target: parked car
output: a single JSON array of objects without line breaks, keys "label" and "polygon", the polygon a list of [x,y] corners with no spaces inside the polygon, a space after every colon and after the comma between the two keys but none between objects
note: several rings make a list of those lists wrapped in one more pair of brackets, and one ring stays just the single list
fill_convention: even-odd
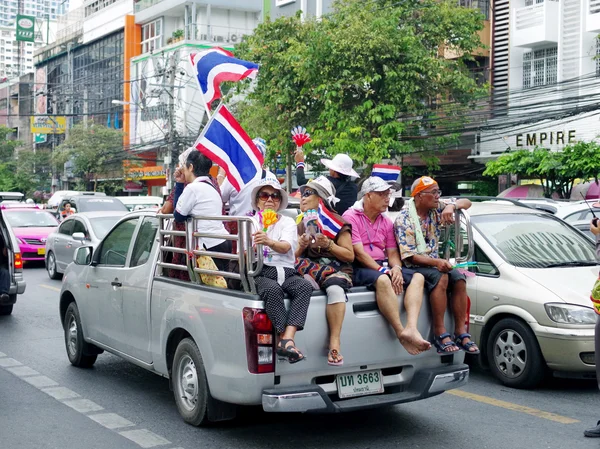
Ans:
[{"label": "parked car", "polygon": [[[275,348],[276,334],[257,293],[253,277],[262,268],[262,251],[252,251],[250,218],[238,218],[242,235],[236,260],[241,268],[239,273],[221,272],[222,276],[239,278],[244,290],[222,289],[201,284],[200,268],[180,267],[189,271],[192,282],[169,277],[167,236],[173,232],[150,211],[140,211],[124,215],[94,250],[91,246],[78,247],[74,260],[66,269],[60,294],[60,317],[63,325],[66,351],[71,365],[91,368],[100,353],[105,350],[171,380],[176,404],[183,419],[193,425],[234,418],[237,405],[260,405],[268,412],[311,412],[331,413],[378,407],[424,399],[467,384],[469,369],[463,362],[464,352],[440,355],[433,349],[414,356],[406,352],[379,311],[374,293],[363,287],[354,288],[349,292],[343,331],[344,366],[327,365],[328,330],[325,311],[327,299],[321,290],[313,292],[306,322],[306,330],[297,334],[295,341],[307,356],[303,363],[293,364],[277,359]],[[431,318],[428,312],[428,301],[424,300],[417,326],[423,335],[431,336]],[[195,237],[186,244],[185,251],[195,256],[200,254]],[[454,329],[452,314],[445,315],[447,329]],[[185,223],[190,237],[196,224],[191,220]]]},{"label": "parked car", "polygon": [[106,196],[105,192],[80,191],[64,190],[59,190],[54,193],[47,202],[48,208],[56,210],[61,204],[63,199],[66,197],[70,197],[78,195],[97,196]]},{"label": "parked car", "polygon": [[[6,265],[2,268],[8,269],[10,276],[10,285],[8,295],[8,299],[3,299],[0,295],[0,315],[10,315],[17,300],[17,295],[25,293],[26,283],[23,277],[23,262],[18,241],[11,226],[8,222],[5,216],[6,210],[0,209],[0,237],[6,245],[7,251]],[[0,192],[0,201],[14,198],[14,192]]]},{"label": "parked car", "polygon": [[115,198],[119,199],[130,211],[135,211],[145,209],[150,209],[157,210],[161,207],[163,203],[163,198],[156,196],[120,196]]},{"label": "parked car", "polygon": [[128,208],[116,197],[102,196],[75,195],[73,196],[65,197],[62,201],[58,209],[58,214],[63,210],[66,203],[70,203],[72,208],[74,208],[76,212],[110,211],[121,211],[128,212]]},{"label": "parked car", "polygon": [[35,208],[8,208],[3,210],[3,214],[13,230],[18,241],[22,259],[24,262],[29,261],[45,261],[45,247],[48,236],[57,228],[59,224],[55,217],[49,212]]},{"label": "parked car", "polygon": [[590,230],[590,223],[594,216],[600,218],[600,199],[596,200],[590,200],[568,203],[560,207],[555,214],[558,217],[564,220],[582,232],[595,241],[595,237]]},{"label": "parked car", "polygon": [[66,218],[54,232],[48,236],[45,248],[46,256],[46,267],[48,275],[51,279],[57,279],[62,276],[67,267],[73,260],[74,253],[79,246],[86,245],[90,245],[95,248],[99,242],[108,232],[119,219],[127,213],[124,211],[109,211],[105,212],[81,212]]},{"label": "parked car", "polygon": [[473,204],[468,212],[471,218],[474,243],[473,261],[477,265],[468,269],[472,274],[466,283],[471,302],[471,332],[482,352],[481,360],[501,382],[508,386],[519,388],[536,387],[548,371],[556,374],[595,377],[594,348],[594,328],[596,317],[589,298],[591,289],[598,276],[598,266],[593,242],[565,222],[550,214],[526,207],[511,205],[498,201]]}]

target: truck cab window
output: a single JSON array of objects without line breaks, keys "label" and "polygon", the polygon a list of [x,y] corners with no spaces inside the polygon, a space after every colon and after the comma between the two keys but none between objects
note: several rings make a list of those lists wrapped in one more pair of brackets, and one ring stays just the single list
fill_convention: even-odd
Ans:
[{"label": "truck cab window", "polygon": [[131,243],[132,237],[138,222],[138,217],[121,223],[116,227],[112,231],[103,242],[100,252],[99,263],[102,264],[116,266],[124,266]]},{"label": "truck cab window", "polygon": [[139,230],[133,250],[130,265],[132,267],[140,266],[146,263],[149,258],[159,225],[159,220],[154,217],[146,217],[143,222]]}]

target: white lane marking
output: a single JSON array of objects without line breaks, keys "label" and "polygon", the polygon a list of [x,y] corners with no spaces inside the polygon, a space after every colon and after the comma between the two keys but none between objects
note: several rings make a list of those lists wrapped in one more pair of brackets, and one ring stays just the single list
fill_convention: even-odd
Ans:
[{"label": "white lane marking", "polygon": [[40,375],[40,373],[26,366],[17,366],[15,367],[7,368],[6,370],[19,377],[29,376],[36,375]]},{"label": "white lane marking", "polygon": [[1,352],[0,353],[0,357],[4,357],[7,355]]},{"label": "white lane marking", "polygon": [[52,290],[56,292],[60,292],[61,290],[61,289],[56,287],[45,284],[39,284],[39,286],[47,289]]},{"label": "white lane marking", "polygon": [[45,387],[58,386],[58,383],[51,379],[46,376],[40,375],[42,376],[36,376],[23,378],[23,380],[27,382],[37,388],[40,389]]},{"label": "white lane marking", "polygon": [[65,401],[63,400],[70,399],[79,398],[80,395],[73,391],[65,387],[51,387],[49,388],[43,388],[41,391],[60,401]]},{"label": "white lane marking", "polygon": [[0,359],[0,367],[4,367],[5,368],[14,366],[18,366],[22,365],[22,363],[12,358],[4,358]]},{"label": "white lane marking", "polygon": [[146,429],[135,430],[125,431],[119,432],[119,434],[137,444],[143,448],[150,448],[167,444],[171,444],[169,441],[158,435]]},{"label": "white lane marking", "polygon": [[63,401],[64,404],[83,414],[85,414],[93,411],[97,411],[104,410],[103,407],[90,400],[86,399],[76,399],[74,400]]},{"label": "white lane marking", "polygon": [[114,413],[104,413],[102,414],[88,415],[88,417],[96,422],[101,425],[107,428],[112,430],[125,427],[131,427],[136,425],[128,420]]}]

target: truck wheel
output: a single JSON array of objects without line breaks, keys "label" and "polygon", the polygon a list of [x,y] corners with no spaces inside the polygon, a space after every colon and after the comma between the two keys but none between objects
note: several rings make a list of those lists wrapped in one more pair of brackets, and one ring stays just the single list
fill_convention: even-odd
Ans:
[{"label": "truck wheel", "polygon": [[524,389],[537,387],[545,376],[547,369],[536,338],[531,329],[519,320],[512,318],[504,318],[494,325],[489,337],[487,347],[487,354],[489,366],[493,374],[506,386]]},{"label": "truck wheel", "polygon": [[64,331],[65,343],[68,357],[71,364],[78,367],[87,368],[92,367],[98,357],[94,346],[89,344],[84,341],[80,317],[78,308],[75,302],[71,302],[69,305],[65,314],[64,325]]},{"label": "truck wheel", "polygon": [[195,426],[202,426],[208,424],[208,405],[210,394],[201,355],[196,343],[187,337],[179,343],[174,356],[172,374],[172,381],[175,400],[180,414],[183,418],[185,422]]},{"label": "truck wheel", "polygon": [[49,252],[47,256],[46,265],[47,272],[50,279],[55,280],[60,278],[61,276],[57,271],[57,269],[56,260],[54,255],[53,252]]},{"label": "truck wheel", "polygon": [[12,313],[13,309],[13,304],[9,305],[0,306],[0,316],[4,316],[9,315]]}]

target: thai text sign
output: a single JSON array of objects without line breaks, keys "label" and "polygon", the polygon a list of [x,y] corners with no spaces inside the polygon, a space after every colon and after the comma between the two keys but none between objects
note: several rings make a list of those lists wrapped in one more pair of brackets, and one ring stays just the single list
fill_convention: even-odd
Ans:
[{"label": "thai text sign", "polygon": [[16,22],[16,41],[22,41],[35,42],[35,16],[17,15]]},{"label": "thai text sign", "polygon": [[40,116],[32,116],[30,120],[30,130],[32,133],[43,134],[61,134],[65,133],[67,122],[66,117],[62,116],[47,116],[44,115]]},{"label": "thai text sign", "polygon": [[149,167],[141,167],[131,168],[126,170],[126,179],[129,180],[135,179],[138,180],[161,179],[166,179],[166,172],[164,166],[151,166]]}]

